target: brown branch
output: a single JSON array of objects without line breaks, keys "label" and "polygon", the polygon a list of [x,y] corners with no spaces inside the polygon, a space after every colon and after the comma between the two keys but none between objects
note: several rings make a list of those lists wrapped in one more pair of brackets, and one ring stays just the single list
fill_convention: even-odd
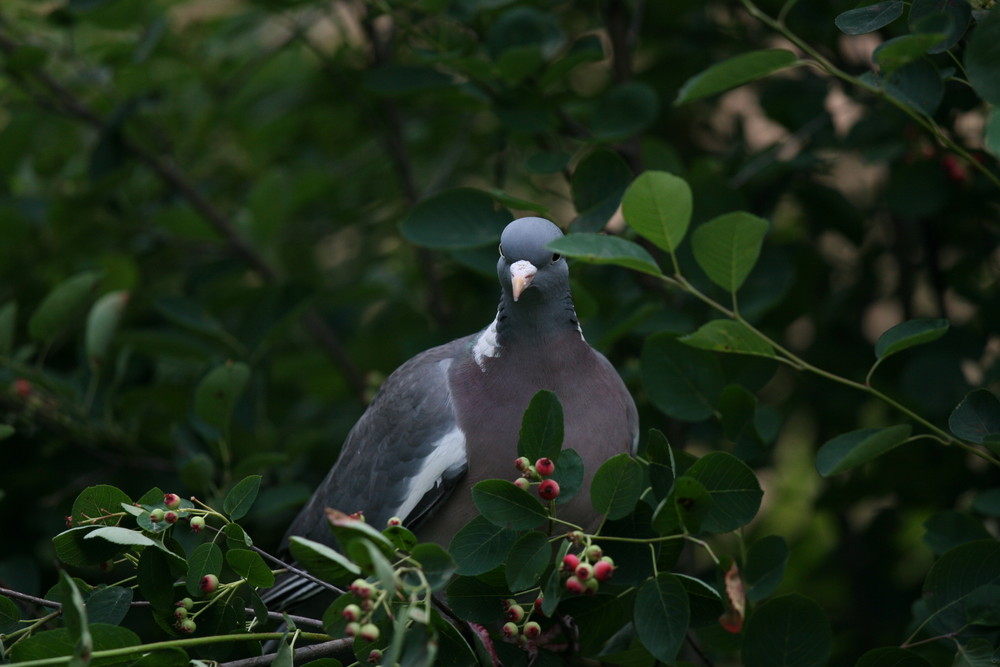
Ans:
[{"label": "brown branch", "polygon": [[[331,656],[344,651],[349,651],[353,644],[353,639],[339,639],[299,648],[294,651],[295,664],[302,664],[306,661],[326,656]],[[277,658],[277,652],[250,658],[221,663],[219,667],[264,667],[271,664]]]},{"label": "brown branch", "polygon": [[[231,250],[267,282],[274,283],[279,279],[278,271],[238,232],[230,217],[226,215],[208,199],[178,167],[171,158],[155,154],[122,135],[121,146],[135,158],[149,168],[170,188],[186,201],[228,244]],[[347,354],[335,331],[312,309],[303,314],[304,325],[326,350],[345,377],[355,397],[364,402],[367,385],[364,378]],[[31,78],[46,91],[54,103],[65,113],[102,132],[107,126],[106,120],[76,95],[39,66],[30,71]],[[13,53],[21,46],[5,32],[4,25],[0,21],[0,52],[8,55]],[[18,79],[21,86],[26,85],[23,79]]]}]

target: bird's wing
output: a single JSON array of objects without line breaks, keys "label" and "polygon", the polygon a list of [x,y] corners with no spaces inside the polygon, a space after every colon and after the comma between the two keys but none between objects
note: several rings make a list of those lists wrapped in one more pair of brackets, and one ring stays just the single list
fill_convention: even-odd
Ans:
[{"label": "bird's wing", "polygon": [[[332,535],[324,510],[329,507],[347,513],[363,511],[367,522],[380,531],[391,517],[399,517],[411,529],[430,517],[456,486],[467,470],[466,438],[459,426],[448,380],[448,370],[455,358],[469,349],[469,337],[421,353],[396,370],[384,383],[368,408],[347,436],[336,463],[286,532],[284,544],[294,535],[332,545]],[[265,600],[278,601],[285,605],[304,599],[320,591],[320,585],[292,576],[266,592]]]}]

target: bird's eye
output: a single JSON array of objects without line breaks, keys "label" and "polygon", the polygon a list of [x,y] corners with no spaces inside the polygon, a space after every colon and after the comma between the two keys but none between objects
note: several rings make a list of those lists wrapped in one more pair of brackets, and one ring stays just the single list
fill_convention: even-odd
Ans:
[{"label": "bird's eye", "polygon": [[505,253],[504,255],[502,244],[501,243],[498,247],[499,254],[501,257],[505,257]]},{"label": "bird's eye", "polygon": [[552,263],[556,263],[560,260],[562,256],[558,253],[554,253],[552,256]]}]

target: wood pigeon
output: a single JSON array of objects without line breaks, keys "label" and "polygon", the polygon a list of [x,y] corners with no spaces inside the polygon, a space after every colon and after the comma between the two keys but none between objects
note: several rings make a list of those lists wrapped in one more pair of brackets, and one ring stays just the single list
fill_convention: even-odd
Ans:
[{"label": "wood pigeon", "polygon": [[[529,216],[510,222],[502,233],[497,270],[502,294],[495,319],[483,331],[419,353],[390,375],[346,439],[336,463],[288,529],[285,540],[294,535],[329,544],[333,543],[324,508],[333,508],[348,513],[362,511],[368,523],[380,530],[392,516],[398,517],[423,541],[435,541],[446,547],[456,532],[477,514],[469,489],[477,482],[491,478],[512,479],[517,475],[514,463],[522,416],[536,392],[544,389],[554,391],[564,408],[564,446],[576,449],[585,463],[585,490],[599,465],[614,454],[635,451],[639,431],[635,403],[610,362],[585,341],[572,303],[566,259],[545,247],[563,232],[549,220]],[[288,603],[319,591],[317,585],[295,577],[268,591],[267,597]],[[596,518],[587,493],[560,507],[559,517],[588,527]]]}]

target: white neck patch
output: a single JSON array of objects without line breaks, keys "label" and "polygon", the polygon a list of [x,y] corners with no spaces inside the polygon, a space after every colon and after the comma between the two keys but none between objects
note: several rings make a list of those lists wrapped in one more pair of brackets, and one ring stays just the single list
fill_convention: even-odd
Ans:
[{"label": "white neck patch", "polygon": [[485,362],[487,358],[493,358],[499,356],[500,352],[500,348],[497,337],[497,318],[480,334],[476,340],[472,351],[474,359],[482,371],[486,372]]}]

